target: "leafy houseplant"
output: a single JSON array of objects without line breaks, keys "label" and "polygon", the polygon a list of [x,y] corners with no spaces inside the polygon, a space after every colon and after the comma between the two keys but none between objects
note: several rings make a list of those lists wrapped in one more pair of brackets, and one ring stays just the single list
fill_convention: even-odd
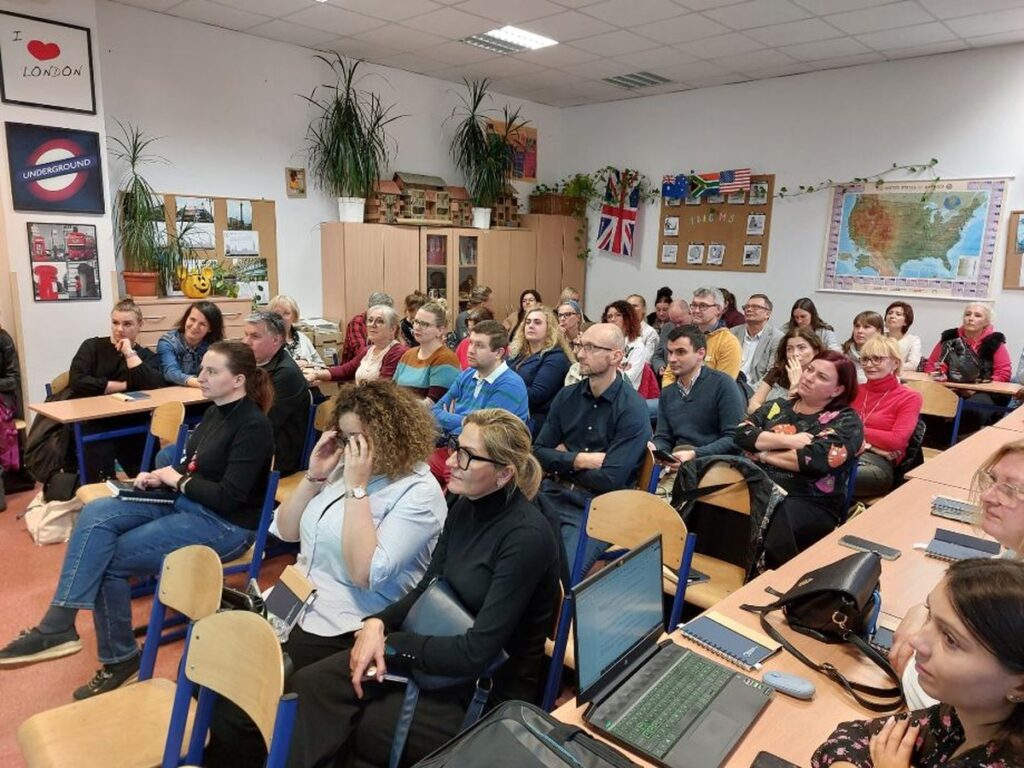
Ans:
[{"label": "leafy houseplant", "polygon": [[316,58],[328,65],[335,76],[335,84],[315,87],[311,95],[302,97],[314,107],[316,113],[307,130],[307,151],[311,174],[318,187],[339,198],[339,213],[342,221],[362,221],[364,200],[371,195],[377,182],[386,168],[391,155],[387,125],[403,116],[390,114],[394,106],[384,106],[377,94],[359,89],[356,74],[361,61],[347,61],[335,52],[332,59],[317,53]]}]

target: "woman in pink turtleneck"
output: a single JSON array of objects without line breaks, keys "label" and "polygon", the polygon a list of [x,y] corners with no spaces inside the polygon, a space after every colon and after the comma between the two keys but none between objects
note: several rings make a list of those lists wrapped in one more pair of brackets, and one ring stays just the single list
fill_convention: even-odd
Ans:
[{"label": "woman in pink turtleneck", "polygon": [[900,383],[898,376],[902,362],[902,355],[896,342],[879,334],[865,341],[860,350],[860,359],[867,381],[861,385],[851,406],[860,416],[864,425],[865,445],[859,459],[854,495],[860,498],[873,497],[887,493],[893,487],[896,466],[903,460],[909,441],[916,427],[922,405],[922,395]]}]

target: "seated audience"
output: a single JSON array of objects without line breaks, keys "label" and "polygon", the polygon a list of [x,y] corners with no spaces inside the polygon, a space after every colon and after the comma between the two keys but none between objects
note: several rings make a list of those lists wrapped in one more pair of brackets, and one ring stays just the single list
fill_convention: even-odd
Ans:
[{"label": "seated audience", "polygon": [[311,397],[305,378],[294,361],[284,350],[284,326],[280,316],[276,312],[261,311],[253,313],[245,322],[243,341],[253,351],[259,367],[269,374],[274,395],[268,416],[273,429],[275,467],[283,476],[296,472],[304,459],[302,453],[305,442]]},{"label": "seated audience", "polygon": [[850,468],[863,443],[863,429],[860,418],[850,405],[857,395],[856,373],[852,362],[840,353],[827,350],[818,354],[802,372],[796,397],[791,400],[777,400],[763,405],[739,425],[735,437],[736,444],[764,469],[771,478],[787,492],[786,498],[776,507],[766,534],[765,547],[766,563],[769,568],[776,568],[813,544],[835,528],[844,512]]},{"label": "seated audience", "polygon": [[441,399],[458,376],[460,370],[457,355],[443,343],[447,319],[445,308],[437,302],[428,302],[417,311],[413,324],[417,346],[406,351],[400,360],[393,378],[395,383],[410,390],[431,405]]},{"label": "seated audience", "polygon": [[405,315],[401,320],[400,324],[401,332],[401,341],[408,349],[419,345],[414,335],[414,328],[413,324],[416,314],[420,308],[430,301],[425,293],[417,289],[404,298]]},{"label": "seated audience", "polygon": [[575,362],[572,363],[566,375],[564,382],[564,386],[569,386],[583,380],[584,376],[580,373],[579,353],[582,346],[582,337],[586,330],[595,324],[585,320],[580,326],[580,330],[579,334],[570,346]]},{"label": "seated audience", "polygon": [[[365,619],[352,648],[305,667],[295,675],[293,684],[299,703],[289,763],[293,768],[333,765],[339,754],[358,765],[386,766],[405,686],[384,681],[385,673],[403,674],[415,669],[439,675],[477,678],[503,649],[509,657],[494,675],[488,707],[513,699],[537,700],[546,636],[552,627],[559,602],[559,553],[551,525],[531,501],[539,484],[539,468],[530,454],[529,432],[518,418],[495,408],[469,414],[449,461],[454,499],[426,574],[409,594]],[[474,689],[473,682],[454,688],[421,691],[403,755],[403,765],[412,765],[456,734]],[[476,616],[474,626],[459,636],[426,636],[400,631],[404,619],[431,581],[441,577],[468,611]],[[376,679],[365,679],[369,667],[375,667]]]},{"label": "seated audience", "polygon": [[641,334],[640,323],[633,308],[624,300],[617,300],[606,306],[602,316],[602,323],[613,325],[619,329],[625,341],[624,355],[619,365],[621,370],[635,390],[639,390],[642,381],[644,365],[646,361],[646,349]]},{"label": "seated audience", "polygon": [[528,312],[516,336],[509,344],[509,368],[520,376],[527,388],[533,436],[539,434],[552,400],[562,388],[573,359],[570,347],[559,331],[554,314],[548,308],[538,307]]},{"label": "seated audience", "polygon": [[[982,303],[970,303],[964,309],[961,327],[943,331],[939,341],[933,349],[924,367],[925,371],[957,380],[961,371],[955,370],[955,358],[965,358],[977,372],[976,381],[1009,382],[1011,375],[1011,363],[1004,334],[995,331],[991,308]],[[982,397],[982,393],[977,393],[973,397]]]},{"label": "seated audience", "polygon": [[741,394],[733,379],[721,372],[703,365],[706,349],[704,334],[695,325],[683,325],[670,331],[668,345],[669,364],[676,382],[662,391],[659,401],[657,423],[653,444],[656,448],[673,454],[679,464],[701,456],[737,453],[733,438],[736,428],[745,415],[744,404]]},{"label": "seated audience", "polygon": [[519,307],[518,311],[514,311],[507,316],[502,323],[506,330],[510,338],[514,337],[515,333],[522,322],[526,312],[533,308],[542,304],[542,299],[540,293],[535,289],[527,289],[522,292],[519,299]]},{"label": "seated audience", "polygon": [[646,322],[646,302],[643,296],[639,294],[632,294],[627,297],[627,302],[633,309],[640,323],[640,332],[645,352],[645,362],[649,363],[657,350],[659,338],[658,332]]},{"label": "seated audience", "polygon": [[752,413],[769,401],[781,399],[791,399],[796,396],[799,383],[803,370],[824,347],[819,336],[809,329],[797,327],[785,332],[775,354],[774,364],[768,371],[758,386],[747,407],[747,412]]},{"label": "seated audience", "polygon": [[[697,325],[704,334],[707,342],[707,352],[704,363],[708,367],[721,371],[736,380],[740,372],[742,360],[742,349],[738,340],[730,331],[721,317],[724,299],[719,289],[706,287],[694,291],[690,309],[693,324]],[[671,371],[663,377],[663,385],[671,382]]]},{"label": "seated audience", "polygon": [[272,298],[268,304],[267,309],[280,315],[284,323],[285,331],[285,350],[301,369],[311,368],[316,369],[322,369],[327,365],[307,335],[293,328],[294,323],[298,322],[301,316],[298,304],[293,298],[287,295],[279,295]]},{"label": "seated audience", "polygon": [[240,342],[223,341],[213,344],[204,357],[200,378],[202,393],[213,402],[188,441],[183,462],[138,475],[133,482],[137,488],[168,488],[180,491],[173,505],[106,498],[85,505],[68,542],[54,600],[38,625],[26,631],[0,651],[0,665],[19,665],[59,658],[81,651],[82,645],[74,625],[79,609],[92,610],[101,667],[92,680],[74,691],[76,701],[110,691],[137,679],[141,656],[132,629],[131,578],[158,574],[164,556],[185,545],[201,544],[211,547],[226,561],[245,552],[255,538],[273,452],[273,431],[265,413],[274,395],[267,374],[258,368],[252,351]]},{"label": "seated audience", "polygon": [[740,369],[750,387],[756,390],[775,360],[777,351],[783,336],[783,332],[769,325],[773,304],[765,294],[756,293],[751,295],[743,307],[745,322],[729,330],[740,343],[742,355]]},{"label": "seated audience", "polygon": [[860,358],[866,378],[865,383],[861,384],[851,405],[862,419],[865,443],[858,459],[858,468],[855,484],[855,496],[860,497],[875,497],[886,493],[893,488],[896,468],[903,460],[910,440],[917,426],[922,404],[922,395],[899,382],[902,356],[896,341],[877,334],[863,343]]},{"label": "seated audience", "polygon": [[663,381],[664,374],[668,371],[666,347],[668,336],[673,328],[682,325],[690,324],[692,320],[688,302],[684,300],[673,300],[669,307],[667,321],[662,325],[659,335],[659,345],[651,361],[652,369],[664,387],[667,383]]},{"label": "seated audience", "polygon": [[399,317],[391,306],[379,305],[369,308],[366,312],[367,340],[368,344],[346,363],[324,369],[306,369],[305,375],[308,382],[312,383],[322,381],[355,381],[359,383],[381,379],[389,380],[393,377],[399,361],[408,349],[396,339],[399,328]]},{"label": "seated audience", "polygon": [[673,292],[671,288],[667,286],[662,286],[657,292],[654,306],[655,311],[647,315],[646,322],[660,335],[663,326],[668,320],[668,312],[673,300]]},{"label": "seated audience", "polygon": [[894,301],[887,308],[884,315],[885,329],[886,334],[898,343],[902,357],[902,370],[917,371],[922,357],[922,348],[920,338],[907,332],[914,322],[914,312],[912,307],[909,303],[902,301]]},{"label": "seated audience", "polygon": [[[344,337],[339,364],[347,362],[358,354],[361,349],[367,345],[366,313],[363,311],[353,316],[346,325],[344,332]],[[367,308],[382,305],[393,307],[394,302],[391,296],[383,292],[372,292],[369,297],[367,303]]]},{"label": "seated audience", "polygon": [[454,328],[455,338],[460,342],[466,338],[469,332],[467,324],[468,314],[475,309],[482,308],[493,315],[493,310],[491,302],[492,294],[492,289],[485,285],[477,285],[470,291],[466,309],[457,315]]},{"label": "seated audience", "polygon": [[812,768],[884,768],[900,766],[923,768],[1003,768],[1024,765],[1024,610],[1024,563],[1016,561],[971,559],[953,563],[940,583],[929,595],[924,621],[907,642],[914,652],[921,687],[940,704],[901,715],[841,723],[810,759]]},{"label": "seated audience", "polygon": [[469,336],[475,326],[476,323],[494,319],[493,314],[490,309],[483,306],[479,306],[467,312],[465,324],[467,329],[467,334],[459,343],[455,350],[456,355],[459,361],[460,369],[464,371],[469,368],[468,351],[470,343]]},{"label": "seated audience", "polygon": [[[130,299],[122,299],[115,304],[111,314],[111,332],[109,336],[88,338],[82,343],[71,361],[69,384],[71,397],[76,398],[130,391],[155,389],[166,385],[157,355],[136,342],[142,323],[142,310]],[[88,482],[115,476],[115,460],[131,476],[138,472],[145,441],[145,434],[140,434],[86,443],[84,447]],[[124,416],[92,421],[89,425],[90,430],[98,431],[149,424],[149,416]]]},{"label": "seated audience", "polygon": [[842,347],[837,338],[833,327],[820,318],[816,307],[811,299],[805,297],[797,300],[792,306],[790,320],[783,328],[784,332],[799,327],[808,328],[817,334],[821,339],[824,346],[827,350],[841,351]]},{"label": "seated audience", "polygon": [[857,314],[853,321],[853,327],[851,335],[842,346],[843,353],[853,361],[857,370],[858,383],[863,384],[865,380],[864,372],[860,364],[861,348],[867,340],[883,333],[883,323],[882,316],[873,311],[864,311]]},{"label": "seated audience", "polygon": [[[442,493],[425,462],[434,447],[436,432],[431,417],[413,395],[389,382],[373,381],[360,386],[344,385],[332,401],[332,429],[324,432],[311,454],[308,473],[275,513],[270,532],[282,540],[300,542],[299,566],[317,589],[316,599],[304,608],[282,647],[297,671],[334,654],[351,649],[364,617],[381,611],[411,590],[422,579],[448,512]],[[217,707],[212,741],[205,754],[205,766],[263,765],[267,751],[253,723],[236,707],[229,705]]]},{"label": "seated audience", "polygon": [[[626,344],[619,326],[605,323],[593,325],[584,332],[578,355],[583,380],[562,390],[553,401],[542,429],[534,442],[534,452],[546,475],[538,501],[549,516],[559,521],[568,564],[574,560],[580,535],[583,509],[593,495],[635,486],[651,432],[648,408],[643,398],[618,374]],[[591,539],[584,557],[584,574],[594,564],[607,543]]]},{"label": "seated audience", "polygon": [[166,332],[157,343],[157,350],[164,379],[170,384],[182,386],[199,387],[198,375],[202,359],[210,345],[224,338],[222,313],[215,303],[203,300],[194,303],[185,311],[175,328]]},{"label": "seated audience", "polygon": [[[583,301],[581,291],[571,286],[567,286],[563,288],[559,298],[559,304],[563,303],[567,301],[575,301],[582,309]],[[583,313],[582,317],[584,322],[593,322]]]},{"label": "seated audience", "polygon": [[582,331],[581,327],[583,323],[583,315],[582,310],[578,303],[570,299],[559,304],[556,310],[559,329],[566,340],[571,345],[576,342]]},{"label": "seated audience", "polygon": [[728,328],[732,328],[742,325],[745,321],[745,315],[737,307],[737,300],[734,294],[730,291],[724,288],[720,288],[723,298],[723,306],[722,319]]}]

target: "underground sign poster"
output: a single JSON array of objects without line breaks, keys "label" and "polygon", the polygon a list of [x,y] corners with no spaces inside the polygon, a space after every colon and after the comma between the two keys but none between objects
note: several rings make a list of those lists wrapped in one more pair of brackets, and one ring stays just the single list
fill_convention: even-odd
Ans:
[{"label": "underground sign poster", "polygon": [[5,124],[6,131],[13,202],[15,210],[102,214],[104,210],[104,198],[98,133],[45,126],[9,122]]},{"label": "underground sign poster", "polygon": [[0,12],[0,96],[4,102],[39,107],[92,114],[96,114],[90,30],[84,27],[8,12]]}]

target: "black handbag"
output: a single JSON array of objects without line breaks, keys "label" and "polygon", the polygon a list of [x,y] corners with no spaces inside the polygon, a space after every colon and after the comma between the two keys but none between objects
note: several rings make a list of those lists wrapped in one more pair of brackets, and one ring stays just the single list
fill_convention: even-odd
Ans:
[{"label": "black handbag", "polygon": [[[789,590],[767,606],[742,605],[743,609],[759,614],[762,628],[801,662],[825,675],[845,689],[861,706],[876,713],[902,709],[904,700],[899,677],[886,658],[866,641],[874,631],[881,604],[879,584],[881,572],[881,558],[874,552],[852,554],[840,560],[807,573]],[[789,642],[767,619],[767,614],[781,609],[789,626],[798,632],[826,643],[850,643],[860,650],[896,683],[894,687],[880,688],[848,680],[831,663],[819,664],[811,660]]]}]

